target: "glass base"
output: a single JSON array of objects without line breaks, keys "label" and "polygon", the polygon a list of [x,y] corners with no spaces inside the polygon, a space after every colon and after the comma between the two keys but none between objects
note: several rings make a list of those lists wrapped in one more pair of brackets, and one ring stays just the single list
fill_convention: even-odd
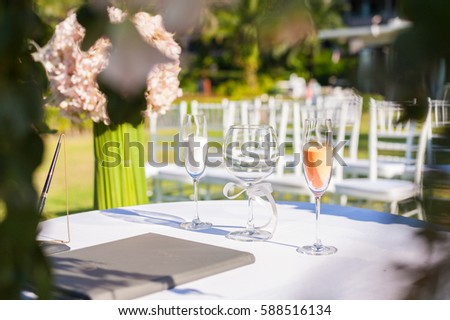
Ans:
[{"label": "glass base", "polygon": [[190,222],[185,222],[180,224],[180,226],[182,229],[191,230],[203,230],[208,229],[212,227],[212,223],[207,222],[203,222],[199,220],[194,220]]},{"label": "glass base", "polygon": [[226,236],[229,239],[240,241],[248,242],[263,241],[270,239],[272,235],[270,232],[262,230],[252,230],[242,229],[244,230],[239,230],[228,233]]},{"label": "glass base", "polygon": [[313,245],[309,246],[298,247],[296,251],[303,254],[319,256],[322,255],[329,255],[333,254],[337,252],[337,248],[332,246],[327,246],[319,245],[321,246]]}]

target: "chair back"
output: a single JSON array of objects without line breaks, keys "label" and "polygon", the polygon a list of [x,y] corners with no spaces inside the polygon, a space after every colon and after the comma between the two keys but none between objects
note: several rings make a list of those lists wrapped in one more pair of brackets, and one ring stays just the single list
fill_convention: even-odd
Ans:
[{"label": "chair back", "polygon": [[431,109],[431,121],[432,129],[441,127],[445,127],[450,125],[450,102],[445,100],[429,100],[429,104]]},{"label": "chair back", "polygon": [[426,139],[428,132],[428,117],[429,113],[427,113],[427,120],[419,127],[417,121],[407,119],[404,105],[400,103],[391,101],[381,101],[370,98],[370,105],[369,145],[369,179],[376,180],[378,176],[378,161],[399,162],[409,166],[414,166],[414,180],[418,185],[421,181],[426,145]]},{"label": "chair back", "polygon": [[[345,140],[345,122],[347,110],[347,106],[343,104],[338,106],[326,107],[311,106],[294,101],[296,102],[284,102],[281,111],[281,120],[279,124],[278,136],[280,143],[284,145],[284,150],[283,150],[285,161],[279,161],[276,173],[279,176],[283,175],[286,170],[294,170],[295,175],[301,176],[303,172],[301,163],[302,159],[302,148],[304,141],[304,123],[307,118],[330,118],[333,124],[334,138],[334,143]],[[333,172],[336,179],[342,179],[342,165],[335,163]],[[342,155],[343,150],[339,150],[339,154]]]},{"label": "chair back", "polygon": [[301,107],[307,107],[304,105],[301,106],[299,102],[295,101],[283,101],[280,112],[278,112],[278,128],[277,132],[281,155],[277,165],[276,172],[276,176],[283,176],[288,171],[294,171],[295,175],[301,176],[302,172],[301,162],[302,138],[302,130],[303,126],[299,111]]},{"label": "chair back", "polygon": [[208,132],[208,141],[215,141],[221,143],[223,142],[223,138],[227,131],[229,127],[233,124],[233,120],[235,116],[235,105],[230,103],[228,99],[224,99],[220,102],[214,102],[216,103],[208,102],[209,103],[195,101],[194,99],[191,103],[191,114],[204,114],[206,117]]},{"label": "chair back", "polygon": [[[336,155],[343,159],[345,150],[347,146],[346,134],[348,113],[348,108],[349,106],[344,99],[341,100],[333,101],[333,103],[329,103],[325,102],[321,108],[318,108],[317,114],[316,114],[318,118],[328,118],[332,120],[333,128],[333,142],[334,146],[339,148]],[[341,181],[343,178],[343,167],[346,163],[339,163],[335,157],[333,160],[333,181]],[[306,118],[301,117],[301,123],[305,123],[304,122]],[[338,146],[343,143],[345,143],[345,145],[341,147]]]},{"label": "chair back", "polygon": [[354,160],[358,159],[358,154],[360,131],[361,120],[362,114],[363,102],[363,98],[358,95],[354,95],[351,97],[345,99],[343,103],[346,105],[346,123],[345,121],[346,130],[345,134],[348,142],[348,155],[349,159]]},{"label": "chair back", "polygon": [[359,137],[363,103],[363,98],[354,92],[352,90],[344,93],[338,94],[334,93],[330,95],[321,97],[318,101],[317,108],[327,108],[340,107],[344,106],[346,108],[345,123],[345,138],[347,142],[346,148],[348,151],[348,158],[355,161],[358,157]]},{"label": "chair back", "polygon": [[431,113],[429,108],[425,119],[422,125],[422,129],[421,127],[417,151],[416,155],[417,159],[416,160],[416,166],[415,170],[414,181],[418,190],[420,190],[419,194],[422,195],[421,193],[422,187],[421,189],[423,178],[423,172],[425,161],[425,156],[426,152],[429,129],[431,125]]},{"label": "chair back", "polygon": [[[448,155],[450,152],[450,148],[446,142],[445,144],[446,139],[445,134],[445,130],[450,127],[450,100],[436,100],[428,99],[430,118],[429,116],[430,124],[428,127],[427,150],[427,164],[436,164],[437,160],[436,154],[443,155]],[[448,157],[443,159],[447,160],[448,162]]]},{"label": "chair back", "polygon": [[157,161],[161,154],[161,151],[166,152],[170,146],[170,143],[174,141],[174,136],[180,132],[183,117],[187,112],[188,103],[182,100],[179,104],[174,104],[163,114],[151,114],[149,118],[150,143],[149,150],[149,156],[151,156],[153,161]]},{"label": "chair back", "polygon": [[264,100],[264,101],[259,97],[252,100],[245,100],[235,101],[236,107],[236,111],[237,109],[235,120],[233,124],[251,124],[253,125],[264,124],[271,125],[276,131],[278,128],[278,120],[279,120],[277,112],[281,111],[281,101],[274,98],[275,97],[270,97]]}]

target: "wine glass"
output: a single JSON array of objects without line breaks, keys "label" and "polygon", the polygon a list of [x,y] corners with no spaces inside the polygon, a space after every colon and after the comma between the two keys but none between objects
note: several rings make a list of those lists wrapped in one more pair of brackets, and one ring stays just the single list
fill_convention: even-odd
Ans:
[{"label": "wine glass", "polygon": [[330,182],[332,173],[333,149],[333,140],[332,123],[331,119],[306,119],[304,124],[305,126],[305,143],[303,147],[303,167],[306,180],[308,186],[315,198],[316,228],[316,242],[312,245],[300,247],[296,250],[300,253],[312,255],[328,255],[337,252],[336,248],[332,246],[324,246],[319,237],[319,233],[320,227],[319,223],[320,215],[320,203],[321,197],[325,192]]},{"label": "wine glass", "polygon": [[[230,174],[237,178],[248,190],[257,183],[270,175],[274,171],[279,154],[276,135],[274,130],[271,126],[265,125],[233,125],[228,130],[224,139],[224,146],[223,150],[226,167]],[[253,196],[248,196],[248,216],[247,225],[245,229],[230,232],[226,237],[230,239],[242,241],[263,241],[271,238],[272,234],[269,232],[255,227],[253,207]]]},{"label": "wine glass", "polygon": [[186,114],[183,118],[181,133],[181,138],[183,142],[183,158],[186,171],[193,178],[195,210],[195,216],[191,222],[185,222],[181,224],[181,228],[192,230],[201,230],[210,228],[212,224],[208,222],[202,222],[199,217],[198,206],[198,183],[205,170],[207,151],[207,127],[206,116],[199,114],[195,115],[191,114]]}]

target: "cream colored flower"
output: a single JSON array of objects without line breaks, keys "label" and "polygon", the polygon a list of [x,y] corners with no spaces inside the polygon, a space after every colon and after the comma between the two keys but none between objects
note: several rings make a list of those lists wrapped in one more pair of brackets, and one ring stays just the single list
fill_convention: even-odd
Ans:
[{"label": "cream colored flower", "polygon": [[52,38],[43,48],[39,48],[34,55],[34,59],[42,63],[49,79],[52,96],[50,102],[60,106],[63,114],[73,120],[78,121],[90,118],[96,122],[110,123],[106,110],[106,96],[98,89],[97,76],[108,64],[108,50],[111,45],[110,40],[103,38],[99,39],[87,52],[81,50],[80,44],[84,37],[86,31],[78,22],[73,12],[66,19],[56,26],[55,32]]},{"label": "cream colored flower", "polygon": [[155,47],[168,57],[172,59],[172,62],[156,65],[149,73],[147,79],[147,90],[146,94],[147,106],[147,115],[154,113],[164,113],[166,109],[170,107],[174,100],[180,96],[179,83],[178,77],[180,70],[180,62],[179,58],[181,53],[181,47],[175,41],[172,34],[166,31],[162,22],[162,17],[158,15],[152,16],[144,12],[139,12],[134,17],[133,21],[140,33],[147,42]]},{"label": "cream colored flower", "polygon": [[[106,96],[98,89],[97,77],[108,65],[109,56],[108,52],[111,47],[111,41],[106,38],[101,38],[87,51],[82,51],[80,45],[85,35],[85,30],[78,22],[73,12],[66,19],[56,26],[55,32],[52,38],[43,48],[39,48],[33,56],[35,60],[41,62],[45,69],[50,82],[50,87],[52,95],[50,102],[59,106],[63,114],[75,121],[81,121],[89,118],[96,122],[110,123],[106,108],[107,102]],[[180,71],[179,57],[181,53],[181,47],[173,40],[173,35],[165,30],[160,16],[152,16],[147,13],[141,12],[135,15],[132,20],[145,41],[153,46],[173,61],[169,63],[156,65],[148,74],[146,95],[147,107],[146,115],[154,112],[163,113],[180,94],[178,75]],[[126,18],[127,14],[116,8],[110,6],[108,13],[112,23],[122,23]]]},{"label": "cream colored flower", "polygon": [[108,7],[107,9],[109,18],[111,23],[113,24],[117,24],[120,23],[124,21],[127,15],[127,14],[120,9],[115,7]]}]

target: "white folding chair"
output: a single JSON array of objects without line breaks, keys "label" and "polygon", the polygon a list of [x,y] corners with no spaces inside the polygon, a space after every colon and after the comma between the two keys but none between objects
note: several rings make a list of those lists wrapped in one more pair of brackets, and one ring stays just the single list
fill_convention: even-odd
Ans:
[{"label": "white folding chair", "polygon": [[304,177],[302,176],[301,159],[301,135],[302,129],[298,104],[295,104],[291,101],[284,101],[280,110],[277,134],[280,147],[280,156],[274,173],[266,179],[271,183],[274,191],[282,195],[295,195],[308,196],[309,192]]},{"label": "white folding chair", "polygon": [[[378,104],[377,113],[379,127],[377,131],[381,139],[377,146],[378,150],[378,168],[377,173],[380,178],[388,178],[409,177],[411,180],[414,176],[414,165],[415,159],[412,158],[413,152],[417,150],[418,133],[415,129],[415,122],[408,121],[404,122],[401,121],[404,113],[399,103],[392,101],[381,101],[370,98],[370,106]],[[345,173],[354,177],[359,176],[368,177],[370,168],[370,159],[361,159],[355,158],[355,149],[350,148],[350,157],[345,159],[348,166],[345,169]],[[406,102],[408,105],[412,102]]]},{"label": "white folding chair", "polygon": [[[344,155],[344,160],[347,162],[353,162],[358,161],[358,154],[360,131],[362,113],[363,103],[363,98],[356,94],[350,94],[352,95],[347,95],[340,99],[343,107],[346,108],[345,115],[345,140],[347,141],[346,148],[346,152]],[[325,104],[326,106],[326,99]]]},{"label": "white folding chair", "polygon": [[[344,179],[335,183],[335,192],[341,196],[341,204],[346,204],[347,196],[372,201],[380,201],[389,204],[389,212],[399,214],[399,203],[412,198],[417,206],[412,210],[402,214],[408,216],[417,215],[419,219],[424,219],[420,198],[422,197],[422,177],[429,121],[429,113],[419,132],[418,144],[413,148],[413,142],[416,138],[416,123],[411,120],[401,122],[402,118],[403,108],[399,105],[391,103],[376,103],[372,99],[370,107],[369,157],[370,162],[368,178],[360,178]],[[380,149],[387,149],[396,152],[403,151],[405,155],[403,160],[414,169],[414,177],[413,181],[406,179],[404,174],[403,179],[385,179],[379,178],[380,159]],[[400,137],[406,140],[406,144],[394,141]],[[390,160],[396,156],[390,156]]]},{"label": "white folding chair", "polygon": [[445,100],[428,100],[429,104],[430,112],[427,143],[427,160],[425,168],[424,189],[427,209],[426,212],[430,213],[430,219],[434,220],[441,214],[445,214],[444,205],[441,210],[436,204],[443,203],[443,201],[448,201],[449,196],[448,189],[450,185],[450,148],[448,135],[450,128],[450,84],[447,84],[446,96],[444,95]]},{"label": "white folding chair", "polygon": [[[171,106],[165,113],[160,115],[156,114],[151,114],[149,120],[150,140],[148,153],[149,158],[145,168],[147,179],[151,181],[152,188],[149,195],[153,195],[156,202],[160,202],[168,200],[182,200],[182,183],[190,183],[190,179],[183,167],[176,164],[168,157],[173,153],[169,151],[173,146],[175,136],[180,133],[181,122],[183,117],[187,112],[188,103],[182,100],[179,104]],[[175,189],[164,188],[169,193],[163,193],[162,183],[170,181],[176,185]]]},{"label": "white folding chair", "polygon": [[213,103],[209,102],[199,102],[194,99],[191,103],[191,114],[204,114],[206,118],[208,130],[208,140],[223,143],[223,138],[228,128],[233,122],[235,114],[235,108],[234,104],[230,104],[229,99],[224,99],[220,102]]},{"label": "white folding chair", "polygon": [[450,101],[444,100],[435,100],[429,99],[428,101],[431,115],[430,116],[430,122],[427,143],[427,165],[449,165],[450,148],[446,142],[447,138],[444,131],[450,129]]},{"label": "white folding chair", "polygon": [[281,107],[281,100],[276,99],[273,97],[269,97],[263,101],[260,97],[251,100],[242,100],[233,102],[235,106],[236,111],[234,120],[232,124],[255,124],[253,125],[266,124],[271,125],[277,131],[277,114]]}]

